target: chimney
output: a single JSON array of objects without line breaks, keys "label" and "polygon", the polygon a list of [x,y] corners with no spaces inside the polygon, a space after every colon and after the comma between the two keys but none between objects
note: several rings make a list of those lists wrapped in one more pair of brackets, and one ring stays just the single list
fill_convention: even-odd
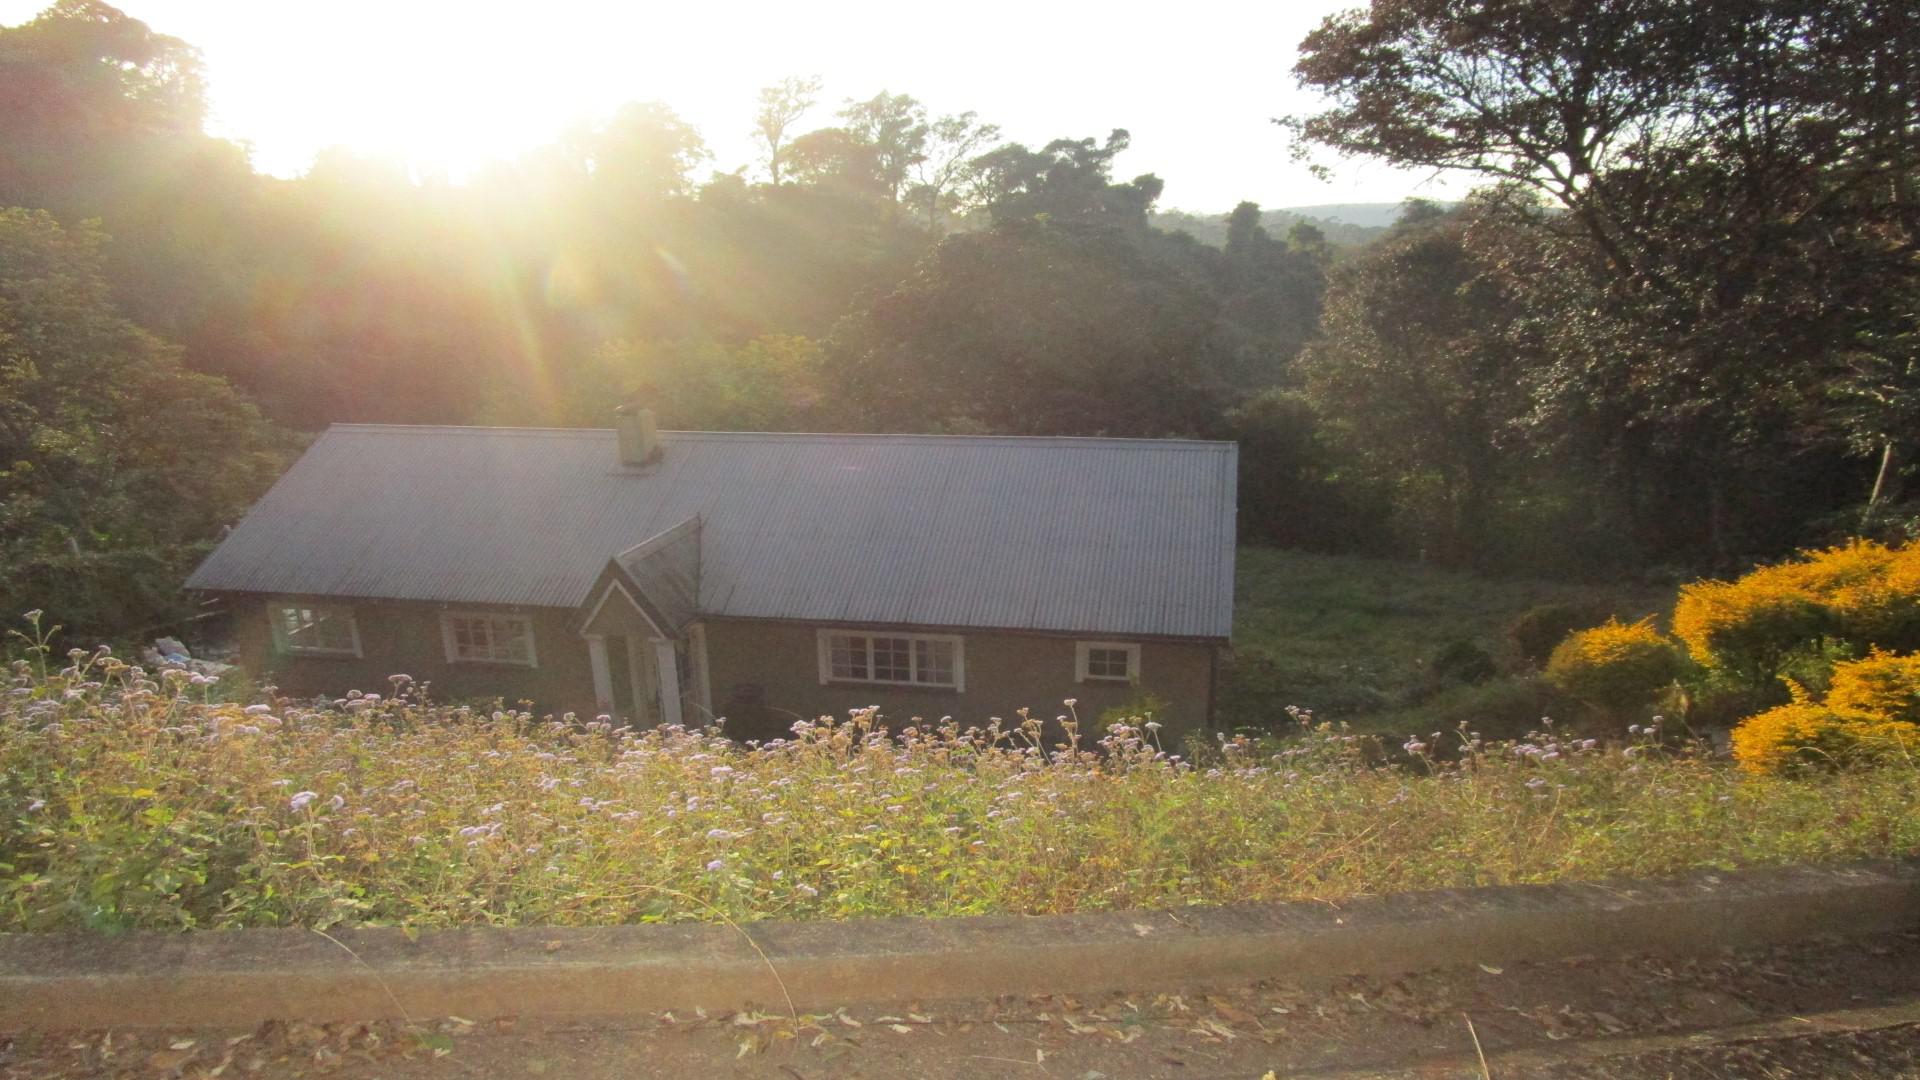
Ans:
[{"label": "chimney", "polygon": [[628,403],[615,409],[619,462],[622,466],[635,467],[649,464],[657,460],[661,453],[655,416],[651,410]]}]

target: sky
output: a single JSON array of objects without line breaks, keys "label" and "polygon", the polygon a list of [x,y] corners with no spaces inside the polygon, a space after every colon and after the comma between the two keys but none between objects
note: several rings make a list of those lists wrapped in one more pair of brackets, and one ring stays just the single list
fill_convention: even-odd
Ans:
[{"label": "sky", "polygon": [[[509,159],[628,101],[664,101],[700,130],[722,172],[754,163],[751,122],[758,88],[792,74],[823,77],[822,103],[802,127],[827,126],[842,99],[888,91],[912,94],[937,114],[973,109],[1013,139],[1036,147],[1056,137],[1104,137],[1115,126],[1129,129],[1133,145],[1115,164],[1119,179],[1153,171],[1167,181],[1161,207],[1220,212],[1247,198],[1270,207],[1457,197],[1460,189],[1427,172],[1401,172],[1373,162],[1319,158],[1335,170],[1331,182],[1313,178],[1271,117],[1314,109],[1316,96],[1296,88],[1291,70],[1298,41],[1326,15],[1358,0],[1254,4],[1205,0],[1153,7],[983,0],[969,5],[854,2],[594,3],[581,0],[121,0],[122,11],[201,49],[210,86],[212,132],[250,145],[257,169],[298,176],[321,148],[338,145],[405,161],[415,172],[459,179],[490,160]],[[0,0],[0,25],[31,19],[48,0]]]}]

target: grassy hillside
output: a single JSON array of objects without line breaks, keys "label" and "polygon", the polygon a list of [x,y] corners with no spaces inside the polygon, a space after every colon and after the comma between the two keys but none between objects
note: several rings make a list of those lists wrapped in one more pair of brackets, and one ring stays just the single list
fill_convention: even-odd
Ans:
[{"label": "grassy hillside", "polygon": [[[1507,630],[1517,615],[1547,603],[1587,603],[1626,618],[1637,618],[1671,606],[1671,590],[1598,588],[1539,581],[1492,580],[1408,562],[1243,547],[1237,565],[1234,653],[1222,671],[1220,719],[1232,726],[1285,722],[1288,704],[1311,709],[1325,719],[1346,720],[1364,728],[1422,730],[1464,719],[1527,723],[1564,705],[1534,679],[1507,639]],[[1486,651],[1500,673],[1474,686],[1438,679],[1432,661],[1460,641]]]}]

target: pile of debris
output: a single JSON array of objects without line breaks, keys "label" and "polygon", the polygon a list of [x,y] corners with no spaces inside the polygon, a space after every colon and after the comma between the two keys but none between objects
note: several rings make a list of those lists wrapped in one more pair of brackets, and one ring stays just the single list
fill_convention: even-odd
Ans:
[{"label": "pile of debris", "polygon": [[212,660],[194,658],[182,642],[173,637],[163,637],[154,640],[151,646],[142,649],[140,658],[142,663],[152,670],[181,669],[217,678],[233,670],[234,664]]}]

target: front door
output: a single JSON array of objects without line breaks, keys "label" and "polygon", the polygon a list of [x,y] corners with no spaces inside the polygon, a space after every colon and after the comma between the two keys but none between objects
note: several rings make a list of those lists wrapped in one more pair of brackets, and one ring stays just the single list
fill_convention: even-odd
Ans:
[{"label": "front door", "polygon": [[651,726],[661,723],[683,722],[681,687],[684,681],[679,649],[674,642],[628,633],[587,636],[586,641],[594,682],[594,692],[598,710],[635,726]]}]

